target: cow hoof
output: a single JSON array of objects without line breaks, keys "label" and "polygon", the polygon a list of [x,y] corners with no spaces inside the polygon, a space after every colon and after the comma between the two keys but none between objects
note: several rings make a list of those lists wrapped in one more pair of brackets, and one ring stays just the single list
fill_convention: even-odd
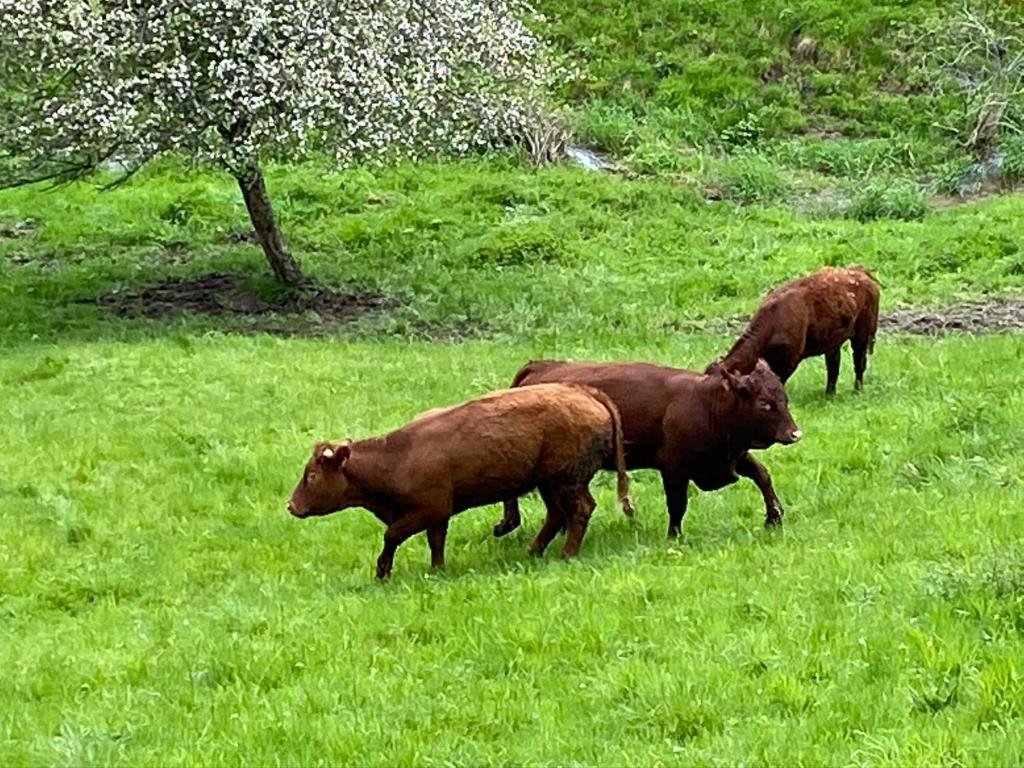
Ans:
[{"label": "cow hoof", "polygon": [[674,539],[679,537],[680,533],[680,528],[669,528],[667,535],[668,539]]},{"label": "cow hoof", "polygon": [[510,533],[519,527],[519,523],[514,523],[510,521],[502,520],[493,527],[493,536],[500,538]]},{"label": "cow hoof", "polygon": [[782,525],[782,515],[777,515],[775,516],[767,517],[765,521],[765,527],[768,529],[779,527]]}]

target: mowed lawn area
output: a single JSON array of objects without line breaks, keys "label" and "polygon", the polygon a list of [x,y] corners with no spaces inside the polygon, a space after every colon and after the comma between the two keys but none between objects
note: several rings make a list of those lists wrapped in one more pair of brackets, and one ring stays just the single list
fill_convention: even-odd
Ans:
[{"label": "mowed lawn area", "polygon": [[805,361],[787,389],[803,441],[761,453],[787,511],[782,529],[765,531],[760,496],[750,481],[692,497],[680,540],[666,540],[667,515],[657,474],[633,472],[634,522],[617,510],[610,473],[594,481],[598,507],[578,560],[530,559],[524,551],[543,514],[537,497],[526,499],[523,528],[501,541],[490,536],[498,507],[466,511],[451,522],[445,571],[432,573],[423,536],[402,545],[388,583],[372,577],[384,527],[362,509],[304,522],[290,518],[284,507],[315,439],[382,434],[427,409],[503,387],[530,357],[648,360],[701,368],[730,345],[725,319],[751,313],[770,286],[825,264],[864,263],[881,279],[883,312],[1024,288],[1024,197],[1004,196],[928,214],[920,221],[870,223],[704,200],[671,180],[627,180],[565,168],[535,171],[501,159],[336,174],[313,166],[275,168],[268,181],[287,233],[310,274],[329,285],[389,296],[388,307],[338,327],[308,312],[265,332],[266,317],[121,318],[97,297],[215,271],[239,275],[262,297],[276,295],[258,250],[236,234],[246,220],[231,180],[160,165],[118,191],[98,195],[90,186],[0,192],[0,620],[0,762],[6,765],[313,765],[1015,764],[1024,760],[1024,458],[1023,340],[1019,335],[879,336],[862,395],[854,395],[848,352],[835,399],[825,399],[823,361]]}]

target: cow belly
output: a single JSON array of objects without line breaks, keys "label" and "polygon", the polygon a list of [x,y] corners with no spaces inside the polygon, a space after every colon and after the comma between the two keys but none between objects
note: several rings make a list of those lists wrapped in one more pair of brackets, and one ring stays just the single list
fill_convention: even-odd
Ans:
[{"label": "cow belly", "polygon": [[605,456],[611,453],[610,436],[606,434],[588,435],[564,435],[559,441],[545,441],[535,450],[525,450],[523,445],[503,446],[504,450],[494,450],[490,456],[482,452],[455,467],[451,482],[453,506],[456,511],[499,502],[520,496],[540,486],[551,485],[587,485],[602,464]]},{"label": "cow belly", "polygon": [[502,502],[507,499],[520,497],[535,489],[538,485],[532,480],[504,483],[484,483],[473,487],[457,489],[453,495],[453,512],[457,513],[472,508]]},{"label": "cow belly", "polygon": [[734,483],[739,479],[734,470],[731,462],[724,462],[720,464],[699,466],[696,471],[691,470],[689,474],[693,483],[702,491],[713,491]]},{"label": "cow belly", "polygon": [[[627,443],[624,447],[624,456],[627,469],[650,469],[659,467],[658,452],[657,446],[645,443]],[[615,471],[616,469],[614,452],[610,451],[602,468],[606,470]]]},{"label": "cow belly", "polygon": [[818,356],[830,352],[852,336],[856,315],[856,306],[851,306],[822,315],[808,329],[805,346],[804,357]]}]

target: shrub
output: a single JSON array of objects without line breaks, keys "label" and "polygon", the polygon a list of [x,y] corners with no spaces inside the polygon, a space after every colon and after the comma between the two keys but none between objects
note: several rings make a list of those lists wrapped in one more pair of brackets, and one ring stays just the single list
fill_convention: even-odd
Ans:
[{"label": "shrub", "polygon": [[854,198],[847,213],[849,217],[862,222],[879,219],[915,220],[923,217],[927,209],[923,191],[917,183],[906,181],[899,181],[891,183],[878,182],[870,185]]},{"label": "shrub", "polygon": [[770,163],[752,155],[742,155],[724,161],[711,173],[706,185],[711,192],[711,196],[730,200],[744,204],[759,203],[764,204],[778,201],[784,198],[789,190],[789,186],[780,176],[777,169]]},{"label": "shrub", "polygon": [[493,229],[487,234],[472,244],[466,263],[474,267],[513,267],[552,263],[566,263],[575,259],[576,251],[563,237],[557,235],[546,222],[533,220],[510,223]]},{"label": "shrub", "polygon": [[1014,186],[1024,181],[1024,136],[1017,134],[1006,138],[1000,143],[1002,182],[1009,186]]}]

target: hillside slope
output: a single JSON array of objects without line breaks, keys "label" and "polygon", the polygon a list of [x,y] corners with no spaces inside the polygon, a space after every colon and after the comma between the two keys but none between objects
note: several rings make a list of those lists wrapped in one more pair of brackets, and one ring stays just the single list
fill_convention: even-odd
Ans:
[{"label": "hillside slope", "polygon": [[666,112],[674,115],[683,136],[694,139],[724,136],[738,143],[760,137],[777,137],[798,133],[840,133],[851,136],[931,135],[934,131],[926,115],[935,105],[909,72],[899,70],[895,32],[903,24],[922,21],[946,4],[932,0],[893,2],[810,0],[783,3],[746,0],[714,0],[627,2],[588,0],[565,5],[547,0],[541,4],[551,23],[551,33],[558,45],[588,66],[589,73],[572,96],[607,109],[619,109],[637,117]]}]

